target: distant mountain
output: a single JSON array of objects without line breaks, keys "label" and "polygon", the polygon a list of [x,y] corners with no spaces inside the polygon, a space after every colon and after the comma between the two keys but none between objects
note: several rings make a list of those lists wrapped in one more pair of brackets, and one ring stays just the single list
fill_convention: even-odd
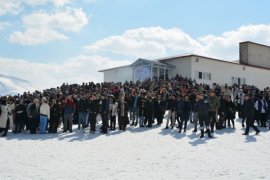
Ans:
[{"label": "distant mountain", "polygon": [[20,93],[21,94],[26,91],[33,91],[34,89],[32,87],[31,83],[29,81],[15,77],[11,76],[7,76],[2,74],[0,74],[0,94],[1,96],[6,95],[15,95]]}]

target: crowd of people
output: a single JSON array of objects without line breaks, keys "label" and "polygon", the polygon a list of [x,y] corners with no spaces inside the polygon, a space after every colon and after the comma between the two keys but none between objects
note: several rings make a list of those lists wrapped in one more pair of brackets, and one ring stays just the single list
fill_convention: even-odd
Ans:
[{"label": "crowd of people", "polygon": [[[120,131],[126,131],[128,125],[140,128],[151,128],[155,123],[159,126],[166,120],[166,129],[170,128],[172,129],[176,128],[179,133],[185,133],[189,122],[194,126],[193,132],[196,133],[199,125],[200,134],[200,138],[204,138],[205,132],[210,139],[214,131],[226,128],[235,128],[236,112],[242,122],[242,127],[246,129],[243,135],[249,135],[249,129],[252,127],[258,135],[261,128],[266,128],[268,123],[269,117],[270,90],[269,87],[261,90],[254,86],[244,85],[239,86],[235,84],[231,86],[214,84],[210,85],[198,83],[194,80],[178,76],[167,80],[147,80],[143,82],[107,83],[83,83],[82,85],[74,84],[70,85],[64,84],[60,87],[48,89],[42,92],[36,91],[32,93],[29,92],[22,95],[1,97],[0,124],[0,132],[2,137],[7,136],[8,132],[18,134],[23,132],[34,134],[57,133],[60,129],[63,133],[72,132],[73,128],[73,124],[77,124],[78,130],[84,133],[89,129],[89,133],[94,133],[97,129],[96,125],[102,122],[100,132],[105,134],[109,131],[115,131],[117,124]],[[257,127],[254,125],[256,120]]]}]

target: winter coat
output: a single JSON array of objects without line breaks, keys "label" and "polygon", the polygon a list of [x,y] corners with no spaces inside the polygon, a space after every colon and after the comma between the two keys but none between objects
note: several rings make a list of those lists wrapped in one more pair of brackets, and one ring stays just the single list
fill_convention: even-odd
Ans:
[{"label": "winter coat", "polygon": [[255,114],[255,108],[254,101],[252,99],[248,99],[250,100],[245,101],[243,105],[243,110],[245,117],[254,118]]},{"label": "winter coat", "polygon": [[220,101],[218,97],[216,96],[212,96],[211,98],[211,95],[208,99],[208,101],[210,105],[209,111],[213,111],[216,112],[220,106]]},{"label": "winter coat", "polygon": [[8,117],[8,107],[5,105],[1,105],[1,109],[0,124],[0,128],[6,128]]},{"label": "winter coat", "polygon": [[31,105],[30,103],[29,110],[29,118],[35,119],[38,118],[39,114],[39,110],[33,102]]},{"label": "winter coat", "polygon": [[50,113],[51,119],[55,121],[59,121],[61,117],[62,113],[61,112],[61,108],[60,104],[54,104],[50,109]]},{"label": "winter coat", "polygon": [[89,101],[85,99],[80,99],[78,102],[78,110],[79,114],[81,112],[87,112],[87,111],[89,108]]},{"label": "winter coat", "polygon": [[110,115],[113,116],[117,116],[117,113],[118,103],[111,103],[110,106]]},{"label": "winter coat", "polygon": [[227,119],[235,119],[235,112],[236,108],[235,104],[231,101],[229,101],[226,103],[227,115]]},{"label": "winter coat", "polygon": [[155,117],[159,117],[164,115],[165,113],[166,102],[164,101],[160,101],[156,99],[154,99],[153,102],[154,109],[155,115]]},{"label": "winter coat", "polygon": [[207,100],[201,99],[200,100],[199,99],[195,105],[195,111],[198,112],[198,115],[208,115],[208,110],[209,112],[210,105]]},{"label": "winter coat", "polygon": [[50,118],[50,108],[48,104],[47,103],[43,103],[40,107],[40,115],[44,115],[48,117],[49,120]]},{"label": "winter coat", "polygon": [[146,99],[142,98],[139,103],[139,109],[138,107],[139,111],[139,116],[145,116],[146,103]]}]

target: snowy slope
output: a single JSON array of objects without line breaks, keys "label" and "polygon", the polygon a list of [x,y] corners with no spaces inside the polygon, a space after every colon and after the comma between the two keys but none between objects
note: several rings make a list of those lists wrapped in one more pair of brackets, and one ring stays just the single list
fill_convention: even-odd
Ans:
[{"label": "snowy slope", "polygon": [[236,130],[232,129],[217,131],[214,139],[199,139],[199,133],[195,134],[191,132],[194,126],[190,123],[187,134],[180,134],[173,130],[165,130],[164,126],[160,127],[155,126],[151,129],[145,128],[131,128],[130,126],[126,132],[115,131],[105,135],[76,132],[77,127],[74,126],[75,132],[71,133],[53,135],[49,134],[45,135],[10,135],[6,138],[0,138],[0,169],[1,179],[47,179],[51,180],[60,179],[70,179],[74,180],[89,179],[93,180],[98,179],[105,179],[112,180],[116,179],[131,180],[157,180],[162,179],[166,180],[185,179],[269,179],[270,165],[270,157],[269,153],[270,141],[270,132],[264,128],[259,136],[254,136],[254,130],[249,137],[242,136],[243,131],[238,122]]},{"label": "snowy slope", "polygon": [[14,95],[20,93],[22,94],[23,92],[27,91],[31,91],[35,90],[31,87],[31,83],[30,82],[16,77],[8,76],[0,74],[0,95]]}]

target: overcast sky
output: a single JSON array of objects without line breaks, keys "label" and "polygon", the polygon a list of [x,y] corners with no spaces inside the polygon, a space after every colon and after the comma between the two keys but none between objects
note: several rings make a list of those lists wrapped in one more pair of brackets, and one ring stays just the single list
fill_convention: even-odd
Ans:
[{"label": "overcast sky", "polygon": [[97,82],[102,81],[102,74],[97,72],[98,70],[121,65],[125,65],[139,58],[153,59],[168,56],[188,53],[192,53],[232,61],[238,59],[238,44],[242,41],[253,41],[270,45],[270,18],[269,13],[270,1],[264,0],[256,1],[250,0],[149,0],[0,0],[0,61],[1,75],[14,76],[30,81],[33,87],[38,88],[52,87],[65,82],[75,82],[79,83],[93,81]]}]

